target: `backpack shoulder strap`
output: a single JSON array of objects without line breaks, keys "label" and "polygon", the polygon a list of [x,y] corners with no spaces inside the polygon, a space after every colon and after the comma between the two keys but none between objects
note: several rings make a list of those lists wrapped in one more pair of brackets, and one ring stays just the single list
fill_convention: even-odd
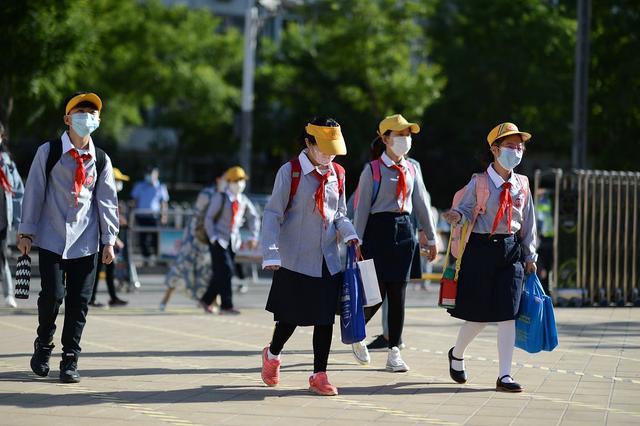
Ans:
[{"label": "backpack shoulder strap", "polygon": [[56,139],[56,140],[49,142],[49,151],[46,163],[45,170],[45,177],[47,184],[48,182],[49,176],[53,168],[57,164],[61,157],[62,153],[62,142],[61,138]]},{"label": "backpack shoulder strap", "polygon": [[96,160],[96,164],[97,176],[99,177],[104,170],[106,165],[106,152],[100,148],[96,147],[95,146],[96,157],[95,162]]},{"label": "backpack shoulder strap", "polygon": [[486,206],[490,195],[489,188],[489,178],[487,173],[476,174],[476,214],[484,214],[486,210]]},{"label": "backpack shoulder strap", "polygon": [[373,188],[371,202],[372,207],[377,198],[380,189],[381,181],[381,161],[379,158],[374,160],[369,163],[372,171],[373,183]]},{"label": "backpack shoulder strap", "polygon": [[524,193],[525,198],[524,200],[524,204],[525,206],[528,201],[530,189],[530,188],[528,176],[519,174],[515,174],[515,176],[521,186]]},{"label": "backpack shoulder strap", "polygon": [[339,190],[339,194],[341,197],[343,193],[344,195],[345,179],[345,170],[341,165],[337,163],[333,163],[333,166],[336,172],[337,176]]},{"label": "backpack shoulder strap", "polygon": [[[222,198],[221,205],[214,217],[213,220],[214,223],[217,223],[222,215],[223,212],[226,204],[227,198],[226,194],[223,192],[217,192]],[[210,203],[213,198],[215,194],[211,196]]]},{"label": "backpack shoulder strap", "polygon": [[407,164],[407,167],[410,173],[414,179],[414,183],[415,182],[415,178],[417,174],[416,167],[414,163],[415,160],[407,158],[406,160]]},{"label": "backpack shoulder strap", "polygon": [[300,181],[302,173],[301,165],[298,156],[289,161],[291,168],[291,183],[290,187],[289,200],[287,206],[285,210],[286,212],[290,208],[292,201],[297,191]]}]

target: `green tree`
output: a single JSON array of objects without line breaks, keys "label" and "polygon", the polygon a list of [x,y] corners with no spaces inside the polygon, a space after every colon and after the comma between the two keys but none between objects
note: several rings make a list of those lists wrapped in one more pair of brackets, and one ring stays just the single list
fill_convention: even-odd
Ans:
[{"label": "green tree", "polygon": [[288,23],[279,45],[263,40],[260,48],[262,62],[257,72],[256,149],[262,153],[268,151],[274,165],[296,152],[292,141],[301,131],[305,122],[313,115],[326,115],[334,117],[341,123],[350,154],[344,159],[350,167],[350,186],[354,185],[363,163],[368,157],[369,144],[375,136],[378,122],[390,113],[400,112],[410,119],[417,120],[431,102],[438,97],[441,83],[437,67],[427,61],[429,44],[419,23],[429,12],[423,2],[416,0],[400,2],[393,0],[354,0],[350,1],[323,0],[309,3],[293,11],[300,21]]}]

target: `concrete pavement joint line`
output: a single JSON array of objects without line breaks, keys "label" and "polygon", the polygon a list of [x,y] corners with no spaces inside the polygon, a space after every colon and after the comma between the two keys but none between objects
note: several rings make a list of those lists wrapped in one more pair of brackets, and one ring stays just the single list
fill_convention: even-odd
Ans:
[{"label": "concrete pavement joint line", "polygon": [[[420,418],[420,421],[426,422],[430,424],[435,424],[454,425],[457,423],[451,423],[438,419],[434,419],[415,414],[407,413],[403,411],[390,409],[388,407],[374,406],[369,407],[379,412],[396,416],[406,417],[404,415],[409,415],[413,417]],[[241,377],[256,383],[262,384],[262,380],[255,377],[243,374],[231,373],[225,373],[221,372],[218,374],[227,375],[233,377]],[[185,333],[161,329],[154,327],[137,324],[128,324],[130,326],[163,332],[172,332],[181,335],[188,335]],[[175,361],[167,357],[151,357],[155,359],[170,363],[178,363],[184,366],[185,364],[181,362]],[[298,390],[299,388],[291,386],[278,386],[283,389]],[[208,368],[194,364],[193,363],[192,368],[202,369],[206,369]],[[339,401],[345,400],[343,398],[330,398],[330,400]],[[231,343],[239,344],[243,342],[234,341],[223,339]],[[109,321],[118,324],[124,324],[118,321],[113,320]],[[250,346],[255,348],[260,346],[244,344],[246,346]],[[357,401],[353,400],[355,405],[363,404]],[[206,336],[193,335],[193,337],[201,338]],[[301,355],[305,357],[312,357],[312,355]],[[359,365],[352,361],[351,365]],[[117,352],[121,352],[116,349]]]}]

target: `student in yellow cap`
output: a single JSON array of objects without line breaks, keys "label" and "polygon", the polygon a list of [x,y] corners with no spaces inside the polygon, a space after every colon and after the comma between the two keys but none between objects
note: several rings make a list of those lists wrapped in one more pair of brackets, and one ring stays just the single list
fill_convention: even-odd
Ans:
[{"label": "student in yellow cap", "polygon": [[[361,173],[356,198],[354,202],[354,225],[363,245],[364,258],[374,260],[382,298],[388,301],[388,322],[389,336],[386,369],[392,372],[406,372],[410,368],[401,358],[399,349],[404,320],[405,294],[417,245],[416,234],[410,215],[415,213],[419,227],[426,235],[425,247],[429,262],[436,257],[435,225],[423,180],[415,164],[406,158],[412,144],[412,135],[421,131],[417,123],[409,123],[400,113],[387,117],[378,124],[378,136],[372,146],[374,160],[367,164]],[[362,364],[368,364],[371,360],[364,341],[352,344],[353,357]],[[365,308],[365,321],[369,322],[382,304]]]},{"label": "student in yellow cap", "polygon": [[252,249],[257,247],[257,242],[260,230],[260,220],[256,208],[248,197],[243,194],[248,177],[243,169],[237,165],[227,170],[224,176],[227,186],[225,191],[214,195],[211,199],[205,217],[204,225],[209,239],[212,267],[212,275],[208,289],[202,297],[199,303],[206,313],[213,313],[212,305],[217,296],[221,296],[220,315],[236,315],[241,312],[234,308],[232,300],[232,279],[235,268],[235,254],[241,246],[240,226],[246,221],[252,235],[249,241],[249,247]]},{"label": "student in yellow cap", "polygon": [[452,316],[466,321],[459,330],[455,346],[448,351],[450,374],[453,380],[459,383],[465,383],[467,379],[463,358],[466,348],[489,322],[498,322],[499,375],[496,384],[496,391],[521,392],[524,388],[514,381],[510,374],[515,340],[515,317],[518,310],[525,273],[534,273],[536,269],[536,219],[533,202],[527,177],[514,173],[514,168],[520,164],[525,150],[525,143],[532,137],[529,133],[521,132],[514,123],[502,123],[491,130],[487,138],[493,160],[484,173],[473,175],[458,206],[442,215],[450,224],[457,225],[467,221],[471,223],[472,230],[462,258],[454,309],[448,310]]},{"label": "student in yellow cap", "polygon": [[326,372],[342,277],[342,265],[338,249],[338,233],[343,243],[354,244],[359,253],[358,239],[355,230],[346,215],[346,206],[344,190],[344,169],[333,161],[336,155],[345,155],[347,151],[339,124],[333,119],[326,117],[315,117],[306,124],[299,139],[302,150],[299,155],[281,167],[277,173],[271,197],[264,210],[262,238],[263,268],[274,271],[273,281],[265,310],[273,313],[276,324],[270,343],[262,351],[262,380],[269,386],[276,386],[280,380],[281,351],[298,326],[313,326],[314,374],[309,377],[309,390],[317,395],[330,396],[338,394],[338,389],[329,382]]}]

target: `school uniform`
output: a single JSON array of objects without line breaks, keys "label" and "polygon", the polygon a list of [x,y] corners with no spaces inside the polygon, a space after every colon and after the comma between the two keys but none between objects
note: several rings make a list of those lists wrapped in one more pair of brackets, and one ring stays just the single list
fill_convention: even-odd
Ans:
[{"label": "school uniform", "polygon": [[257,241],[260,231],[260,220],[256,208],[245,194],[235,194],[228,190],[223,193],[216,193],[212,197],[207,210],[204,223],[209,242],[213,271],[208,289],[201,299],[206,305],[210,305],[219,293],[221,297],[221,309],[232,309],[232,279],[235,268],[234,264],[235,254],[242,244],[240,229],[246,219],[253,240]]},{"label": "school uniform", "polygon": [[289,196],[291,184],[291,164],[286,162],[277,173],[272,195],[264,210],[262,239],[263,267],[276,265],[282,267],[275,272],[266,308],[274,314],[275,320],[303,326],[314,325],[329,325],[334,323],[337,304],[343,269],[339,253],[337,239],[339,233],[344,242],[358,238],[354,228],[346,215],[345,195],[339,191],[339,183],[335,168],[330,165],[330,174],[324,188],[324,219],[318,210],[314,198],[320,185],[316,170],[304,151],[298,157],[301,167],[300,181],[295,195],[289,206]]},{"label": "school uniform", "polygon": [[[408,160],[404,158],[397,164],[384,152],[380,159],[380,184],[377,196],[372,205],[373,183],[372,167],[367,164],[361,174],[358,189],[359,197],[354,216],[354,222],[358,235],[362,241],[362,251],[365,258],[374,260],[378,279],[383,297],[389,297],[389,311],[388,320],[390,333],[389,348],[398,346],[404,320],[404,301],[407,282],[409,278],[416,250],[419,250],[415,228],[410,215],[414,214],[419,227],[426,233],[428,244],[435,245],[435,227],[425,186],[418,167],[414,176],[409,169]],[[365,321],[369,321],[381,305],[365,308]],[[402,178],[406,184],[406,199],[399,190]]]},{"label": "school uniform", "polygon": [[[38,311],[39,317],[38,338],[42,345],[47,345],[52,341],[56,327],[55,323],[61,303],[65,301],[65,318],[62,336],[63,353],[77,355],[81,352],[80,341],[92,292],[100,243],[111,246],[115,244],[119,226],[117,210],[118,203],[111,161],[107,155],[102,173],[97,177],[96,152],[92,139],[87,151],[74,148],[66,131],[62,136],[62,154],[58,162],[52,168],[50,174],[46,177],[46,166],[51,143],[45,143],[38,148],[27,178],[19,233],[33,235],[35,246],[39,247],[39,265],[42,289],[38,299]],[[85,177],[83,182],[78,182],[79,190],[75,189],[78,166],[84,169]]]},{"label": "school uniform", "polygon": [[7,152],[0,152],[0,191],[4,192],[0,198],[0,266],[2,275],[3,291],[5,298],[13,297],[14,288],[7,258],[8,250],[7,238],[10,234],[11,230],[18,227],[20,220],[24,188],[23,183],[16,166]]},{"label": "school uniform", "polygon": [[[489,195],[485,213],[478,216],[464,253],[459,275],[455,308],[447,310],[454,317],[475,322],[497,322],[513,320],[518,312],[524,277],[524,268],[523,261],[532,262],[537,261],[536,244],[536,220],[532,196],[530,190],[525,190],[514,174],[506,181],[490,165],[487,169]],[[476,203],[476,183],[479,176],[473,176],[460,203],[454,210],[461,214],[464,221],[471,221]],[[494,221],[500,205],[500,196],[506,182],[510,187],[510,192],[513,203],[510,223],[507,211],[497,224],[497,228],[493,229]]]},{"label": "school uniform", "polygon": [[[158,226],[158,216],[161,214],[162,204],[169,201],[169,195],[166,185],[159,182],[154,183],[145,181],[141,181],[136,183],[131,192],[131,196],[135,201],[136,210],[141,210],[137,213],[135,218],[137,225],[147,227],[154,227]],[[157,232],[140,232],[139,236],[139,240],[143,256],[147,258],[153,253],[157,251]]]}]

